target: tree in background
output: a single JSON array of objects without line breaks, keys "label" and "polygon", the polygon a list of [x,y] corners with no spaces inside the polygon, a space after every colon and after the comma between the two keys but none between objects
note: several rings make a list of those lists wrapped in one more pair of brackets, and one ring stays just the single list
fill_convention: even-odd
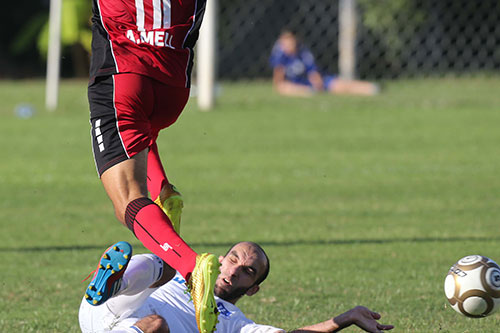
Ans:
[{"label": "tree in background", "polygon": [[417,33],[426,20],[426,13],[418,1],[412,0],[358,0],[360,11],[362,24],[374,34],[376,39],[380,42],[384,51],[384,58],[390,65],[391,69],[397,72],[401,71],[403,64],[401,56],[402,51],[408,44],[408,37]]},{"label": "tree in background", "polygon": [[[88,71],[88,61],[91,48],[91,32],[90,28],[91,6],[91,2],[87,0],[62,0],[61,35],[62,57],[70,55],[73,75],[81,77],[87,75]],[[20,55],[29,50],[33,44],[36,44],[40,56],[40,60],[45,60],[48,52],[48,43],[49,31],[48,12],[40,12],[35,15],[25,23],[10,45],[9,51],[14,55]]]}]

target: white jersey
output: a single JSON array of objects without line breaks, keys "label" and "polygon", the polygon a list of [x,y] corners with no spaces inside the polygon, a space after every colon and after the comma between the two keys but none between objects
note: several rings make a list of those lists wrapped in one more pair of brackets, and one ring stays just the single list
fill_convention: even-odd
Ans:
[{"label": "white jersey", "polygon": [[[195,319],[195,312],[193,304],[190,300],[190,296],[186,291],[185,279],[178,273],[171,281],[154,291],[144,302],[140,307],[125,316],[112,315],[110,312],[104,317],[102,313],[110,310],[104,306],[92,307],[83,299],[80,313],[80,321],[83,329],[82,321],[90,320],[95,323],[95,318],[89,318],[90,312],[94,311],[88,307],[99,310],[101,319],[97,321],[104,325],[100,329],[93,324],[93,332],[130,332],[130,328],[135,322],[144,317],[154,314],[160,315],[167,321],[170,331],[174,333],[193,333],[198,331]],[[219,322],[216,328],[216,333],[233,333],[237,332],[246,333],[284,333],[284,330],[270,326],[256,324],[245,316],[239,308],[228,302],[216,297],[217,306],[219,311]],[[82,317],[82,312],[89,313]]]}]

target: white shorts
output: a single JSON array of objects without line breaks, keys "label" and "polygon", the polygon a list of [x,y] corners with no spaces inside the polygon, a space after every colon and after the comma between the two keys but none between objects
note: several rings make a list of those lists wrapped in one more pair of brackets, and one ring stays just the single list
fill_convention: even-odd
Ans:
[{"label": "white shorts", "polygon": [[[137,321],[150,314],[155,312],[147,313],[143,311],[139,313],[135,312],[144,302],[157,288],[148,288],[142,292],[132,296],[122,295],[116,296],[101,305],[97,306],[90,305],[83,297],[79,312],[79,321],[80,327],[83,333],[99,333],[103,332],[124,333],[138,333],[143,332],[134,326]],[[130,304],[129,311],[120,311],[120,314],[111,310],[116,302],[122,309],[124,305]]]},{"label": "white shorts", "polygon": [[[90,305],[83,297],[80,307],[79,314],[79,321],[81,330],[85,333],[96,332],[130,332],[135,333],[142,332],[137,328],[133,326],[137,321],[149,315],[154,314],[149,308],[138,311],[147,299],[157,288],[150,288],[142,289],[144,285],[149,286],[156,282],[161,275],[163,270],[163,261],[155,255],[151,254],[142,254],[133,256],[125,273],[130,275],[128,292],[122,291],[109,299],[104,304],[97,306]],[[128,277],[124,275],[124,280]]]},{"label": "white shorts", "polygon": [[136,329],[131,327],[141,318],[130,317],[121,319],[110,311],[106,303],[98,306],[93,306],[88,303],[85,298],[83,298],[81,304],[79,312],[79,319],[80,327],[83,333],[113,332],[114,333],[139,333]]}]

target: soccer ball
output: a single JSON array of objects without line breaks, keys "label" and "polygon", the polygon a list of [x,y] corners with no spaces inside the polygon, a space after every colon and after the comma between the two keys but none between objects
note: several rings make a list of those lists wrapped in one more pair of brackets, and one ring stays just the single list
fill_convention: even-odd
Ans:
[{"label": "soccer ball", "polygon": [[492,314],[500,308],[500,267],[492,260],[486,257],[478,255],[470,255],[461,259],[451,267],[445,279],[444,288],[446,296],[453,309],[463,315],[473,318],[481,318]]}]

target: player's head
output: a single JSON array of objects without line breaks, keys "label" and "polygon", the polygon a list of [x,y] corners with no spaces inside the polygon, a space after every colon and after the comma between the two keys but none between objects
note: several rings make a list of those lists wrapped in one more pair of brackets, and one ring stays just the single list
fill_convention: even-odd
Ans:
[{"label": "player's head", "polygon": [[259,291],[259,284],[265,280],[269,272],[270,267],[270,263],[266,253],[258,244],[251,242],[240,242],[231,247],[229,251],[223,256],[218,257],[221,264],[220,270],[221,272],[217,279],[215,286],[215,295],[233,304],[244,295],[250,296]]},{"label": "player's head", "polygon": [[284,29],[281,33],[279,39],[279,41],[281,48],[285,54],[292,55],[296,54],[298,49],[298,41],[296,35],[290,30]]}]

